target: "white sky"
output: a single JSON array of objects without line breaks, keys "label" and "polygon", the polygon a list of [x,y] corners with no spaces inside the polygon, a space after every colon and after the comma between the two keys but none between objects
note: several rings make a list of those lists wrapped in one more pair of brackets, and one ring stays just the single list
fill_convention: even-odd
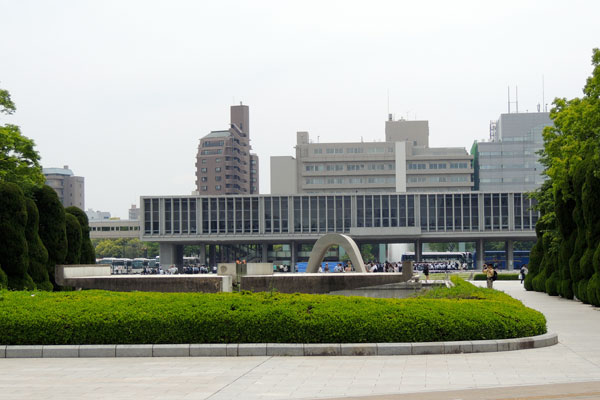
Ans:
[{"label": "white sky", "polygon": [[24,134],[35,140],[44,168],[68,165],[76,175],[85,176],[86,205],[127,219],[127,209],[143,195],[189,194],[195,187],[195,159],[199,138],[213,130],[228,128],[230,105],[241,102],[250,106],[250,135],[253,148],[260,158],[260,193],[269,193],[269,156],[294,154],[296,131],[307,130],[316,142],[343,142],[383,140],[390,91],[390,110],[396,118],[429,119],[431,146],[465,146],[469,151],[473,141],[489,137],[489,121],[507,111],[507,86],[518,87],[520,111],[535,111],[542,98],[542,78],[544,74],[546,104],[556,97],[577,97],[590,73],[592,48],[600,46],[600,1],[326,1],[168,1],[0,0],[0,87],[9,90],[17,106],[17,114],[0,120],[20,125]]}]

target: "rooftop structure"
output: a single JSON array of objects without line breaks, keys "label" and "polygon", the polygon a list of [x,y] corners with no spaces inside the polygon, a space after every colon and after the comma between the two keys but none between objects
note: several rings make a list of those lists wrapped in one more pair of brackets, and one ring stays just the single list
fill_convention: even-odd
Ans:
[{"label": "rooftop structure", "polygon": [[476,165],[476,190],[503,190],[534,191],[544,182],[543,167],[539,162],[539,157],[537,152],[543,148],[543,139],[542,134],[544,127],[553,125],[548,112],[536,112],[534,113],[519,113],[501,114],[497,121],[492,121],[490,125],[490,141],[475,142],[471,152],[477,160]]},{"label": "rooftop structure", "polygon": [[63,207],[75,206],[83,210],[85,209],[85,201],[84,178],[79,176],[75,176],[66,164],[63,168],[43,168],[43,173],[46,179],[46,184],[55,190]]},{"label": "rooftop structure", "polygon": [[472,156],[463,148],[429,148],[429,134],[428,121],[420,121],[392,120],[391,115],[385,126],[385,142],[312,143],[307,132],[297,132],[296,157],[287,156],[271,157],[271,194],[330,193],[353,193],[357,191],[415,192],[424,191],[471,191],[473,186],[473,173]]},{"label": "rooftop structure", "polygon": [[249,134],[249,107],[241,104],[237,106],[231,106],[230,129],[213,131],[201,138],[198,150],[196,164],[196,192],[203,194],[255,194],[259,192],[258,171],[258,156],[250,152],[251,148]]}]

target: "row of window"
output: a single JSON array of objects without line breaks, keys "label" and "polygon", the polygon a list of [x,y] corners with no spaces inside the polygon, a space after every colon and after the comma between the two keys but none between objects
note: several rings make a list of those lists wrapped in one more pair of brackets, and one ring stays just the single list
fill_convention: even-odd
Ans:
[{"label": "row of window", "polygon": [[[203,234],[236,233],[259,233],[259,219],[262,218],[264,233],[276,233],[289,232],[291,227],[289,221],[293,221],[293,232],[348,232],[351,226],[362,227],[414,227],[418,223],[423,231],[484,230],[508,230],[512,211],[513,227],[517,230],[533,230],[539,214],[532,210],[536,203],[521,193],[515,193],[512,197],[506,193],[462,194],[450,193],[446,194],[411,194],[294,196],[291,200],[288,196],[250,197],[233,197],[144,199],[144,218],[143,225],[145,234],[196,234],[198,225]],[[264,213],[259,213],[259,205],[262,201]],[[357,221],[352,225],[353,216]],[[351,204],[354,196],[355,205]]]},{"label": "row of window", "polygon": [[[479,178],[480,183],[536,183],[536,177],[529,175],[524,175],[519,177],[507,177],[501,178],[503,177],[491,178]],[[538,180],[542,180],[542,177],[538,177]]]},{"label": "row of window", "polygon": [[224,141],[222,140],[218,141],[205,141],[202,143],[202,147],[220,147],[224,146]]},{"label": "row of window", "polygon": [[313,185],[324,184],[391,184],[395,183],[395,177],[355,177],[343,178],[306,178],[305,181],[306,184],[315,184]]},{"label": "row of window", "polygon": [[410,183],[424,183],[457,182],[470,182],[472,179],[472,175],[471,177],[464,175],[457,175],[455,176],[408,176],[406,180]]},{"label": "row of window", "polygon": [[[345,164],[345,168],[347,171],[368,170],[394,170],[394,163],[371,163],[369,164]],[[310,164],[305,166],[305,171],[308,172],[337,171],[344,171],[344,164],[336,164]]]},{"label": "row of window", "polygon": [[410,170],[414,170],[437,169],[447,169],[448,167],[451,169],[464,169],[471,168],[471,162],[466,162],[434,163],[419,163],[411,162],[413,163],[408,163],[407,168]]},{"label": "row of window", "polygon": [[479,157],[513,157],[528,156],[535,155],[538,150],[533,150],[515,151],[483,151],[479,152]]},{"label": "row of window", "polygon": [[[387,152],[392,154],[394,151],[394,147],[366,147],[368,148],[360,147],[350,147],[345,149],[345,154],[359,154],[363,153],[374,154],[379,154]],[[344,148],[313,148],[313,154],[344,154]]]},{"label": "row of window", "polygon": [[533,162],[529,163],[520,163],[498,164],[480,164],[480,169],[486,170],[491,169],[522,169],[537,168],[539,164],[535,163],[536,162]]},{"label": "row of window", "polygon": [[[208,168],[205,167],[201,168],[201,173],[207,173],[207,169]],[[215,172],[221,172],[222,168],[220,167],[215,167]],[[226,169],[228,169],[227,167]],[[239,168],[238,169],[239,171]]]}]

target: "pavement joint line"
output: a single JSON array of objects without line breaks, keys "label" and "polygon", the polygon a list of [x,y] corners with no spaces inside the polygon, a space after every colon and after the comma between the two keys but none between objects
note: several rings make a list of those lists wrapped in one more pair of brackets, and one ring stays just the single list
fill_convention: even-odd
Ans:
[{"label": "pavement joint line", "polygon": [[243,374],[237,377],[237,378],[230,382],[225,385],[218,390],[213,393],[209,396],[204,399],[207,400],[211,398],[227,388],[253,371],[264,364],[268,361],[274,357],[272,356],[267,356],[267,358],[258,364],[253,367]]},{"label": "pavement joint line", "polygon": [[[351,343],[343,344],[343,352],[341,343],[318,344],[314,343],[310,344],[278,344],[293,347],[299,347],[304,350],[297,356],[309,356],[313,353],[320,356],[328,356],[335,357],[343,355],[369,356],[374,355],[380,356],[401,355],[447,354],[452,353],[459,354],[493,352],[501,352],[548,347],[558,344],[558,335],[554,333],[547,333],[541,335],[523,338],[476,341],[421,342],[409,343]],[[116,356],[135,357],[139,355],[124,352],[131,349],[146,350],[145,357],[157,357],[154,350],[154,346],[161,350],[162,356],[177,357],[191,357],[191,345],[196,349],[205,347],[209,348],[211,344],[183,344],[131,345],[116,345],[88,345],[84,347],[88,353],[112,347],[116,349]],[[0,358],[17,358],[21,357],[36,358],[43,358],[44,348],[53,351],[54,357],[79,358],[84,358],[93,356],[82,356],[81,345],[64,345],[65,354],[61,354],[57,346],[48,345],[42,346],[0,345]],[[245,354],[240,355],[239,346],[247,352],[254,346],[245,347],[246,343],[240,344],[226,344],[228,350],[226,356],[241,357]],[[307,352],[305,348],[312,345],[316,348],[330,348],[335,350],[327,353],[315,351]],[[264,345],[265,352],[259,356],[275,356],[267,352],[268,344],[250,344],[257,345],[256,349]],[[187,346],[187,355],[180,355],[177,350]],[[74,348],[78,348],[78,354],[74,357],[71,352]],[[498,343],[508,343],[512,345],[500,346]],[[285,356],[294,356],[294,353],[286,353]],[[375,351],[365,351],[366,346]],[[172,354],[167,353],[172,345]],[[586,360],[597,367],[596,363]],[[407,352],[407,345],[411,351]],[[35,354],[39,350],[39,357]],[[574,350],[568,349],[575,354]]]}]

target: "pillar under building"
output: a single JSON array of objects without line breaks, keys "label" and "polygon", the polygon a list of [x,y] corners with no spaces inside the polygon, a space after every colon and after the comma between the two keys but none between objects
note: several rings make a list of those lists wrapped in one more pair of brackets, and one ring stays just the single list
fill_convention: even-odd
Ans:
[{"label": "pillar under building", "polygon": [[476,268],[481,269],[483,268],[484,260],[484,239],[480,239],[476,241],[476,254],[477,252]]},{"label": "pillar under building", "polygon": [[173,265],[174,265],[178,268],[179,272],[183,272],[183,245],[174,244],[168,243],[160,243],[159,246],[160,263],[163,268],[168,268]]},{"label": "pillar under building", "polygon": [[506,262],[507,270],[514,270],[514,241],[512,240],[507,240],[505,244],[506,252]]}]

